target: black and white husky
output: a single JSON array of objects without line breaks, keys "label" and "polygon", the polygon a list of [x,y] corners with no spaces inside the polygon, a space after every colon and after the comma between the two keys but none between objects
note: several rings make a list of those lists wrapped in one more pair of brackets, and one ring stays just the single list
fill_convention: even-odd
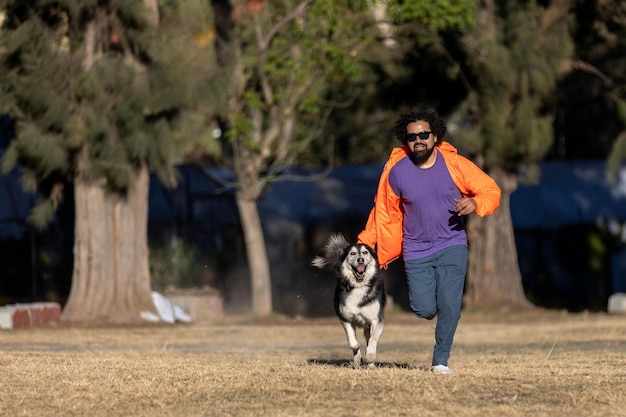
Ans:
[{"label": "black and white husky", "polygon": [[356,328],[362,328],[367,344],[364,361],[368,367],[374,367],[376,358],[378,341],[382,334],[384,326],[384,310],[386,303],[386,296],[383,280],[374,250],[365,244],[349,244],[342,234],[332,234],[324,247],[322,255],[315,257],[312,261],[312,265],[319,268],[334,269],[337,279],[334,300],[335,311],[345,331],[349,345],[353,352],[353,362],[356,367],[360,366],[362,357],[356,333]]}]

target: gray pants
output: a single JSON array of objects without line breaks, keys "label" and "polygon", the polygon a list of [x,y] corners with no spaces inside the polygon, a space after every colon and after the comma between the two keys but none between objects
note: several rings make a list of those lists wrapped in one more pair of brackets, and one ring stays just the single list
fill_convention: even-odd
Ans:
[{"label": "gray pants", "polygon": [[435,333],[435,343],[432,361],[432,365],[447,365],[457,325],[461,315],[461,306],[467,267],[468,248],[464,245],[456,245],[442,250],[422,259],[405,261],[410,307],[418,317],[430,320],[438,315]]}]

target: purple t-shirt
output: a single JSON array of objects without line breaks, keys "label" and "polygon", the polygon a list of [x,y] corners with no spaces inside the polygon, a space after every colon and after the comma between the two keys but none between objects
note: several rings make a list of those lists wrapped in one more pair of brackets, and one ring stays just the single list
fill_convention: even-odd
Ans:
[{"label": "purple t-shirt", "polygon": [[435,163],[431,168],[424,169],[417,167],[408,156],[399,161],[389,172],[389,183],[392,189],[400,198],[403,215],[403,259],[408,260],[421,259],[450,246],[467,244],[467,240],[463,218],[456,213],[454,198],[461,198],[461,194],[451,177],[442,156],[438,152]]}]

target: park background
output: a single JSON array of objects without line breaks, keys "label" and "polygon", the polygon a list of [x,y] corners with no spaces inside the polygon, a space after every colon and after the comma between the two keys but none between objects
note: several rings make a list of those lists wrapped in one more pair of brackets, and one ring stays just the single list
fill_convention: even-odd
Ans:
[{"label": "park background", "polygon": [[[331,314],[332,275],[312,270],[309,263],[332,230],[353,238],[364,225],[382,166],[395,141],[391,127],[400,112],[435,107],[449,124],[448,140],[497,179],[503,190],[503,206],[487,219],[470,218],[472,254],[468,276],[468,302],[474,307],[535,305],[572,311],[605,310],[609,295],[624,290],[624,153],[626,109],[624,40],[626,5],[603,0],[408,2],[234,1],[59,2],[31,1],[2,3],[2,78],[3,95],[0,236],[2,270],[0,289],[3,304],[47,300],[72,304],[69,321],[126,320],[151,303],[145,282],[158,291],[181,289],[218,292],[230,310],[314,316]],[[398,309],[406,304],[401,262],[395,262],[386,273],[388,291]],[[144,250],[142,205],[145,201],[150,253]],[[149,275],[142,265],[149,255]],[[255,228],[257,213],[263,230]]]},{"label": "park background", "polygon": [[[0,0],[0,301],[2,318],[19,311],[1,304],[47,300],[64,306],[60,324],[2,332],[0,343],[3,394],[0,415],[75,416],[370,416],[377,415],[468,416],[625,416],[624,314],[605,314],[607,296],[624,286],[624,162],[626,151],[626,2],[609,0],[133,0]],[[393,310],[388,314],[376,369],[353,369],[342,329],[331,311],[334,280],[330,272],[313,271],[309,263],[331,231],[341,231],[351,238],[362,228],[383,162],[395,144],[392,123],[402,112],[435,107],[449,124],[448,140],[493,176],[503,190],[502,207],[488,218],[467,217],[471,248],[463,315],[451,361],[455,374],[442,378],[430,372],[434,324],[401,310],[405,301],[401,262],[394,262],[386,275]],[[227,314],[214,322],[194,319],[190,324],[146,323],[141,312],[154,310],[153,289],[172,296],[181,291],[223,297]]]},{"label": "park background", "polygon": [[[511,211],[524,287],[528,297],[538,306],[575,312],[606,310],[609,295],[626,291],[626,237],[621,226],[626,220],[626,170],[622,171],[622,180],[613,184],[606,181],[604,161],[552,162],[541,165],[543,182],[520,187],[511,197]],[[178,289],[217,290],[223,299],[226,312],[243,313],[250,304],[250,289],[241,228],[233,191],[223,193],[220,180],[232,180],[232,171],[204,165],[182,165],[178,167],[182,180],[176,189],[167,188],[152,176],[149,203],[149,234],[153,248],[153,282],[156,291]],[[277,313],[310,317],[332,315],[333,279],[310,266],[310,261],[320,249],[329,232],[342,232],[353,240],[364,225],[372,205],[382,162],[336,168],[317,181],[288,181],[275,184],[259,202],[268,248]],[[46,231],[38,231],[26,220],[33,204],[33,196],[23,192],[16,172],[0,178],[0,195],[5,203],[0,210],[0,240],[3,270],[2,296],[5,302],[62,301],[70,289],[74,214],[69,202]],[[407,298],[401,261],[396,261],[386,272],[388,291],[399,308],[407,311]],[[315,176],[320,170],[293,169],[289,173],[305,178]]]}]

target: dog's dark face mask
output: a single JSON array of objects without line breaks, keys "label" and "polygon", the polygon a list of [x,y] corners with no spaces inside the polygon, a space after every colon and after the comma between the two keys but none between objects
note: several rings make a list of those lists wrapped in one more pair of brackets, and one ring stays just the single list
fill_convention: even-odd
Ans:
[{"label": "dog's dark face mask", "polygon": [[366,273],[368,267],[375,262],[374,255],[367,246],[358,244],[360,245],[354,245],[347,248],[347,252],[344,260],[344,264],[347,264],[352,270],[357,280],[362,280]]}]

